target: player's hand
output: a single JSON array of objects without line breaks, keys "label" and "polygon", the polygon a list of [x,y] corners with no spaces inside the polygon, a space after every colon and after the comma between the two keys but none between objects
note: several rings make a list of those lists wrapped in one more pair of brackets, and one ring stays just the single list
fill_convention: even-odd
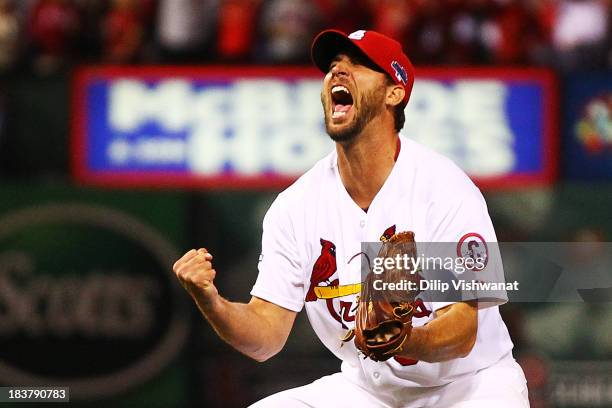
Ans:
[{"label": "player's hand", "polygon": [[216,272],[213,268],[212,263],[213,256],[205,248],[193,249],[189,251],[173,264],[173,270],[181,284],[195,300],[206,303],[210,303],[218,296],[218,292],[213,282]]}]

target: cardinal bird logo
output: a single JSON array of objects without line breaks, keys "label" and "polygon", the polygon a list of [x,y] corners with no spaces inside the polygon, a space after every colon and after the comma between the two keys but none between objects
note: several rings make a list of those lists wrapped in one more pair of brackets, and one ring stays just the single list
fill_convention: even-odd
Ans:
[{"label": "cardinal bird logo", "polygon": [[314,264],[310,280],[310,286],[305,298],[305,302],[316,301],[317,297],[315,293],[314,288],[323,282],[328,282],[329,278],[337,271],[336,256],[336,247],[334,243],[321,238],[320,241],[322,247],[321,249],[321,253]]},{"label": "cardinal bird logo", "polygon": [[396,232],[396,225],[392,225],[392,226],[386,229],[383,233],[381,237],[379,238],[381,242],[386,242],[394,236]]}]

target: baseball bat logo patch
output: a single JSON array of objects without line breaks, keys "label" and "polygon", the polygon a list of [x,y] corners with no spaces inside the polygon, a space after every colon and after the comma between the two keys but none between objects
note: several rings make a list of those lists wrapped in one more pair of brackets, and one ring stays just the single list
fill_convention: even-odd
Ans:
[{"label": "baseball bat logo patch", "polygon": [[484,239],[480,234],[473,232],[463,235],[457,245],[457,256],[461,258],[474,260],[474,267],[466,267],[473,271],[479,271],[484,269],[487,265],[489,256],[487,244]]}]

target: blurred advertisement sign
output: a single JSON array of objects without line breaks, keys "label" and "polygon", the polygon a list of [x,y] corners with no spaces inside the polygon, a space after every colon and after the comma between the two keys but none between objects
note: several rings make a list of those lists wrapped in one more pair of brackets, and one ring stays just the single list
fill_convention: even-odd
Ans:
[{"label": "blurred advertisement sign", "polygon": [[604,407],[608,407],[612,406],[612,363],[608,361],[559,361],[554,363],[553,367],[552,390],[552,400],[555,407],[582,407],[587,408]]},{"label": "blurred advertisement sign", "polygon": [[[117,68],[92,67],[80,70],[75,77],[73,99],[73,168],[75,176],[82,182],[97,185],[128,186],[236,188],[279,188],[287,186],[334,147],[325,131],[320,97],[322,74],[310,68],[261,68],[245,67],[189,68],[161,67]],[[483,187],[506,187],[550,183],[554,180],[556,161],[555,130],[556,97],[553,77],[547,71],[504,69],[420,69],[411,101],[406,110],[407,121],[403,133],[451,158]]]},{"label": "blurred advertisement sign", "polygon": [[566,80],[564,98],[563,159],[564,166],[563,171],[568,178],[586,180],[603,180],[612,178],[612,78],[609,73],[591,74],[577,74],[569,76]]},{"label": "blurred advertisement sign", "polygon": [[152,227],[123,211],[98,204],[87,204],[79,200],[21,207],[5,212],[0,219],[0,383],[11,385],[58,385],[70,387],[71,400],[86,400],[106,398],[135,389],[150,380],[157,377],[174,362],[186,339],[187,329],[183,299],[171,272],[171,263],[177,256],[174,246]]}]

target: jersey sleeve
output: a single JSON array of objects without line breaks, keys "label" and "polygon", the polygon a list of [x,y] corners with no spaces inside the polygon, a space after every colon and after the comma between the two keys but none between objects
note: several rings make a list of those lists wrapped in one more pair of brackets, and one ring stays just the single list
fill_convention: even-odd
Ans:
[{"label": "jersey sleeve", "polygon": [[[477,282],[504,283],[504,273],[496,235],[488,211],[486,203],[481,193],[478,189],[465,174],[461,173],[454,181],[452,187],[448,188],[433,201],[428,217],[430,236],[427,242],[440,247],[445,254],[455,257],[455,259],[464,258],[467,254],[486,257],[486,263],[484,267],[462,268],[461,273],[454,273],[455,280],[470,284]],[[505,290],[491,289],[484,290],[471,288],[467,289],[462,288],[457,291],[462,300],[478,300],[480,309],[501,304],[507,302],[507,294]],[[435,301],[430,305],[436,310],[458,301],[456,297],[450,301]]]},{"label": "jersey sleeve", "polygon": [[304,288],[302,268],[294,230],[287,208],[285,197],[279,196],[272,205],[266,214],[263,221],[262,250],[258,265],[259,273],[256,282],[251,291],[252,295],[298,313],[302,309],[304,302]]}]

